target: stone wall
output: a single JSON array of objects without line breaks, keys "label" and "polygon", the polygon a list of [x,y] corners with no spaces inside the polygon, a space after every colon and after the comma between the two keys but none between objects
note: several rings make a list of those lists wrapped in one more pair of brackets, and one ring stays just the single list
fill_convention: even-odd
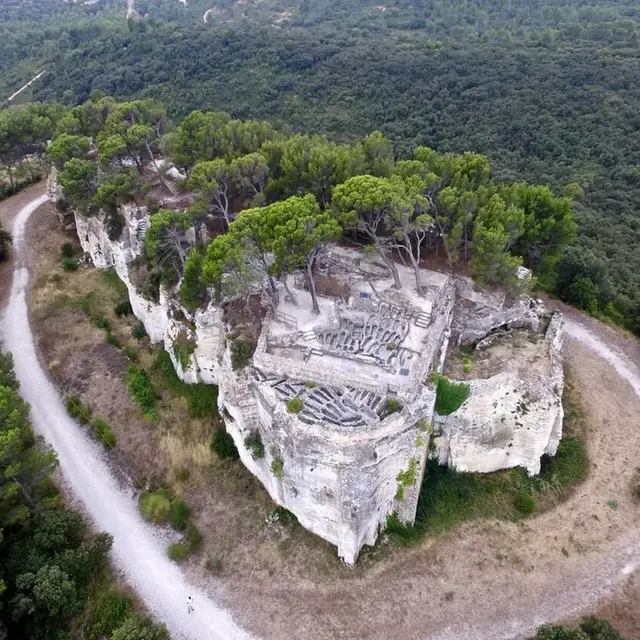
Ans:
[{"label": "stone wall", "polygon": [[[191,314],[181,306],[176,291],[161,289],[159,303],[146,300],[132,283],[131,264],[142,252],[142,241],[150,220],[146,209],[129,205],[121,208],[125,224],[121,238],[112,242],[104,229],[104,216],[75,216],[77,232],[83,248],[97,268],[113,268],[127,287],[134,314],[141,320],[153,343],[163,342],[179,377],[185,382],[219,385],[219,408],[245,467],[259,479],[275,502],[292,511],[306,528],[337,546],[340,557],[353,565],[363,544],[373,544],[388,515],[396,510],[402,521],[413,522],[431,435],[425,427],[435,419],[441,434],[436,440],[440,460],[460,470],[490,471],[520,464],[533,473],[538,472],[541,454],[555,453],[562,430],[562,367],[560,359],[563,319],[554,316],[545,337],[553,361],[550,380],[522,380],[504,372],[486,380],[473,380],[471,397],[457,412],[445,418],[434,416],[435,393],[424,382],[433,368],[441,370],[449,341],[457,284],[449,280],[432,311],[428,335],[421,352],[421,359],[404,387],[397,391],[404,408],[374,424],[352,427],[305,423],[289,412],[271,387],[257,380],[253,367],[289,378],[346,387],[353,383],[353,375],[267,352],[266,331],[260,337],[252,365],[234,372],[221,310],[212,304]],[[500,296],[491,296],[486,314],[468,329],[476,335],[495,324],[498,315],[501,323],[521,320],[524,312],[503,311]],[[184,367],[174,352],[174,343],[181,334],[196,344],[188,366]],[[245,445],[245,437],[259,432],[265,448],[265,457],[255,460]],[[389,386],[377,379],[358,377],[358,386],[386,397]],[[398,500],[398,474],[408,469],[413,459],[416,469],[415,482],[405,488]],[[477,303],[486,298],[465,284],[463,294]],[[277,477],[270,468],[276,456],[283,462],[283,477]],[[54,178],[50,188],[52,200],[60,198]],[[527,311],[525,318],[534,322]]]}]

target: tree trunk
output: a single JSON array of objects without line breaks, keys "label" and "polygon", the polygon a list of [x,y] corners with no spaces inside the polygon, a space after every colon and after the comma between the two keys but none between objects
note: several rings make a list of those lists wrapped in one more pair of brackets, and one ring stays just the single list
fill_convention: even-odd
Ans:
[{"label": "tree trunk", "polygon": [[313,273],[313,265],[315,261],[313,260],[308,262],[306,270],[306,277],[312,301],[313,313],[319,316],[320,312],[317,296],[315,283],[315,279]]},{"label": "tree trunk", "polygon": [[444,246],[450,268],[453,268],[453,263],[451,255],[442,225],[438,222],[438,229],[440,233],[440,237]]},{"label": "tree trunk", "polygon": [[148,141],[144,141],[152,163],[160,180],[162,185],[173,195],[177,194],[174,190],[167,182],[161,174],[161,172],[156,162],[155,157],[152,151]]},{"label": "tree trunk", "polygon": [[26,160],[26,162],[32,182],[36,181],[35,180],[35,178],[31,164],[29,161],[28,157]]},{"label": "tree trunk", "polygon": [[294,306],[297,306],[297,301],[295,296],[291,290],[290,289],[287,282],[287,274],[285,274],[281,281],[282,281],[286,294],[286,296],[287,300],[291,302]]},{"label": "tree trunk", "polygon": [[398,270],[392,258],[388,257],[380,246],[377,243],[375,246],[378,253],[385,264],[388,268],[392,275],[394,282],[394,288],[400,290],[402,287],[399,276]]},{"label": "tree trunk", "polygon": [[417,291],[418,295],[423,296],[423,291],[421,283],[421,272],[419,262],[415,259],[413,255],[411,255],[411,260],[414,270],[416,282]]}]

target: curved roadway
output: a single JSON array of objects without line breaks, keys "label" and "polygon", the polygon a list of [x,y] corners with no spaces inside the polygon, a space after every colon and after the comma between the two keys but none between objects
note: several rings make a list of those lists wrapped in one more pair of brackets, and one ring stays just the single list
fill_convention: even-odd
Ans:
[{"label": "curved roadway", "polygon": [[[48,199],[42,195],[21,209],[14,222],[15,267],[11,294],[1,326],[6,348],[14,353],[16,373],[21,383],[21,393],[31,405],[34,428],[56,449],[65,480],[100,530],[109,531],[114,537],[113,557],[116,563],[156,617],[166,623],[174,637],[195,640],[249,638],[248,634],[238,627],[229,614],[215,605],[208,595],[188,584],[178,567],[167,559],[165,543],[157,531],[142,520],[131,495],[126,495],[117,485],[100,450],[66,413],[60,397],[39,364],[28,319],[26,296],[29,275],[22,255],[25,225],[30,215]],[[636,571],[640,562],[640,544],[632,531],[625,545],[598,565],[597,588],[576,589],[569,602],[552,604],[537,622],[541,623],[552,617],[576,614],[584,605],[598,600],[625,576]],[[640,396],[640,368],[623,354],[605,343],[577,321],[567,320],[566,332],[611,364]],[[518,635],[531,624],[505,615],[494,629],[494,638]],[[451,634],[440,634],[439,638],[468,638],[485,637],[459,619],[452,622]],[[186,607],[186,597],[192,595],[195,601],[195,613],[188,615]],[[594,579],[584,580],[593,586]],[[575,580],[578,585],[585,575]]]},{"label": "curved roadway", "polygon": [[[118,486],[99,448],[67,414],[59,394],[41,367],[37,357],[27,312],[27,289],[29,274],[24,262],[23,249],[25,225],[30,215],[48,199],[42,195],[21,209],[13,225],[15,260],[12,290],[1,325],[5,348],[13,353],[16,373],[21,385],[21,393],[31,406],[33,427],[56,450],[64,478],[76,498],[80,501],[98,529],[109,532],[114,538],[112,556],[116,564],[156,618],[166,624],[174,638],[190,640],[210,640],[249,639],[249,635],[238,626],[227,612],[221,609],[202,591],[187,583],[180,569],[167,558],[165,540],[140,517],[133,496],[125,494]],[[195,611],[188,615],[186,601],[189,595],[193,596]]]}]

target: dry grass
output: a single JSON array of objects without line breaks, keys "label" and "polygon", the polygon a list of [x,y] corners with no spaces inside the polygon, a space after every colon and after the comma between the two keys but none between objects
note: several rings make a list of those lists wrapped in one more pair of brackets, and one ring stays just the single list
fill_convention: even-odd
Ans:
[{"label": "dry grass", "polygon": [[[45,360],[62,390],[77,393],[113,426],[124,463],[132,467],[141,481],[166,485],[191,505],[205,540],[201,554],[186,567],[202,578],[215,574],[220,602],[240,611],[259,637],[352,638],[408,638],[436,634],[463,619],[481,633],[493,619],[502,620],[507,609],[515,617],[539,611],[574,591],[577,583],[568,570],[584,566],[589,575],[598,573],[606,559],[601,556],[616,535],[637,524],[637,505],[630,506],[629,484],[637,463],[637,401],[599,359],[570,341],[565,355],[581,393],[587,419],[566,426],[578,433],[587,432],[592,458],[598,461],[588,479],[560,506],[523,523],[487,521],[464,524],[442,538],[426,540],[412,549],[395,549],[385,544],[363,552],[355,571],[337,561],[335,548],[299,527],[266,523],[274,505],[264,490],[241,464],[219,460],[208,451],[209,432],[214,422],[190,420],[184,399],[173,396],[152,371],[151,378],[160,393],[160,421],[152,426],[130,401],[122,380],[128,363],[122,353],[106,342],[105,332],[94,327],[83,312],[68,307],[64,297],[81,297],[93,293],[97,305],[111,323],[114,335],[137,352],[138,364],[150,372],[155,354],[127,335],[134,320],[115,318],[112,307],[115,300],[99,272],[87,268],[68,274],[57,267],[59,246],[70,238],[59,230],[55,217],[36,213],[26,234],[32,246],[32,273],[37,274],[32,301],[33,322]],[[491,592],[493,606],[488,609],[475,606]],[[615,497],[621,508],[613,512],[605,502]],[[568,559],[560,552],[564,545],[572,555]],[[637,588],[625,602],[635,602]]]},{"label": "dry grass", "polygon": [[[80,248],[73,236],[61,230],[54,215],[37,215],[28,236],[37,240],[38,249],[30,300],[30,312],[39,347],[54,378],[65,393],[75,393],[112,424],[118,441],[119,462],[127,467],[130,475],[139,479],[142,486],[148,483],[172,485],[181,468],[189,468],[193,477],[211,465],[214,457],[209,448],[214,419],[194,420],[189,417],[185,400],[162,387],[159,376],[150,376],[159,395],[160,419],[154,426],[142,417],[138,409],[131,401],[124,384],[124,376],[130,361],[125,354],[135,355],[136,364],[150,371],[156,356],[146,339],[140,342],[133,337],[132,330],[138,323],[134,316],[117,317],[113,309],[126,293],[118,280],[103,272],[81,265],[77,271],[64,271],[59,264],[59,248],[65,242],[73,242],[80,256]],[[108,322],[110,334],[123,349],[119,349],[108,342],[108,332],[96,325],[96,319]]]}]

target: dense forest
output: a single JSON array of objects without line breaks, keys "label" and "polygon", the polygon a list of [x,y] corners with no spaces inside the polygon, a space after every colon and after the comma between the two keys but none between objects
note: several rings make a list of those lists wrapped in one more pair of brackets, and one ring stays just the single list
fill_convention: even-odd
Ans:
[{"label": "dense forest", "polygon": [[182,117],[194,109],[226,110],[235,117],[267,119],[284,130],[322,133],[337,141],[348,141],[378,129],[393,142],[399,156],[422,144],[443,153],[470,150],[488,155],[496,179],[550,184],[558,196],[568,192],[575,199],[579,236],[560,264],[558,281],[544,283],[570,302],[623,323],[637,331],[640,323],[640,220],[637,210],[640,186],[640,7],[627,0],[600,2],[497,0],[449,3],[439,0],[420,3],[347,0],[340,2],[201,2],[135,2],[135,12],[128,21],[124,4],[103,0],[89,6],[33,0],[29,3],[3,3],[0,45],[3,93],[8,95],[43,67],[49,72],[26,93],[25,99],[58,100],[70,106],[83,101],[96,89],[120,97],[143,96],[163,101],[172,117]]},{"label": "dense forest", "polygon": [[133,599],[117,589],[108,565],[108,553],[112,544],[111,536],[103,533],[95,534],[90,532],[80,512],[66,507],[50,476],[56,464],[56,455],[35,437],[29,421],[29,406],[20,398],[11,355],[0,351],[0,637],[32,639],[91,640],[106,638],[113,640],[168,640],[167,628],[136,612]]}]

